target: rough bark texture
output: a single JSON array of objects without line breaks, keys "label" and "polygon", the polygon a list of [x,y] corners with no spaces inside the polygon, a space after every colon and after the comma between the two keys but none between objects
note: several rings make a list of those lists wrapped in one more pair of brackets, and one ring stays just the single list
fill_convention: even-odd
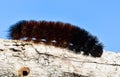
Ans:
[{"label": "rough bark texture", "polygon": [[70,50],[58,48],[53,46],[47,46],[43,44],[34,44],[31,42],[16,41],[14,40],[2,40],[1,38],[0,43],[0,77],[120,77],[120,53],[108,52],[104,51],[103,56],[99,58],[95,58],[88,56],[84,56],[80,54],[76,54],[71,52]]}]

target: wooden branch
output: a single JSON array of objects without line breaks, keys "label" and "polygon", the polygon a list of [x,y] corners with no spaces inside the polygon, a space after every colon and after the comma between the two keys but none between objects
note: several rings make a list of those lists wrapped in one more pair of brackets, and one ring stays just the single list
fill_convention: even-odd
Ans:
[{"label": "wooden branch", "polygon": [[49,46],[42,44],[34,44],[31,42],[16,41],[14,40],[2,40],[1,38],[0,43],[0,77],[120,77],[120,53],[110,52],[108,52],[104,51],[103,56],[100,58],[95,58],[88,56],[84,56],[81,54],[76,54],[67,49],[58,48],[53,46]]}]

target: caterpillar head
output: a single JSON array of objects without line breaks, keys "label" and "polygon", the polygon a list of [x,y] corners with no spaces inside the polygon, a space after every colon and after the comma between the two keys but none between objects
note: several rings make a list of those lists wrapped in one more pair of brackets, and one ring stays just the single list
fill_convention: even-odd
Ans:
[{"label": "caterpillar head", "polygon": [[90,56],[97,57],[101,57],[101,56],[103,52],[103,45],[102,44],[98,42],[98,40],[96,36],[93,36],[89,35],[87,39],[88,39],[86,43],[85,44],[85,50],[86,48],[88,52],[84,52],[86,53],[90,53],[92,55]]},{"label": "caterpillar head", "polygon": [[101,43],[93,46],[91,51],[90,52],[93,57],[101,57],[101,56],[103,52],[103,45]]}]

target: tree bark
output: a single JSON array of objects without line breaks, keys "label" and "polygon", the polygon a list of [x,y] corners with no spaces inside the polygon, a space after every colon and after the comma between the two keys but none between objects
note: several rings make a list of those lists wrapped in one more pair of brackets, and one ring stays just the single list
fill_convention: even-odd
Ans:
[{"label": "tree bark", "polygon": [[39,44],[35,44],[31,42],[27,42],[14,40],[2,40],[1,38],[0,43],[0,77],[120,77],[120,53],[119,53],[104,51],[103,55],[99,58],[95,58],[90,56],[85,56],[81,54],[76,54],[71,51],[67,49],[64,49],[57,47],[45,45],[41,43]]}]

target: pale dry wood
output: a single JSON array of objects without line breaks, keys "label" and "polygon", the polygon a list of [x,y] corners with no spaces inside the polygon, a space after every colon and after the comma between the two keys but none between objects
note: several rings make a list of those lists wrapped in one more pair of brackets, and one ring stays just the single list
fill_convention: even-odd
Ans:
[{"label": "pale dry wood", "polygon": [[84,56],[80,54],[76,54],[71,51],[70,51],[67,49],[63,49],[52,46],[47,46],[41,43],[42,44],[34,44],[31,42],[27,42],[11,40],[2,40],[1,38],[0,43],[0,77],[120,77],[120,53],[110,52],[104,52],[102,57],[100,58],[94,58],[90,56]]}]

